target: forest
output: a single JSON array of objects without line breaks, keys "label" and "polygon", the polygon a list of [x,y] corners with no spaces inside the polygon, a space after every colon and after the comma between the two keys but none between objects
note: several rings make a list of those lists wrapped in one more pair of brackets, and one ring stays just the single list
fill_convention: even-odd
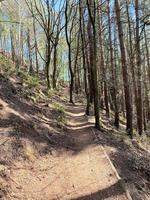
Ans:
[{"label": "forest", "polygon": [[150,36],[150,0],[12,0],[0,0],[0,199],[15,199],[52,200],[56,199],[69,200],[100,200],[106,199],[113,200],[121,199],[146,200],[150,199]]}]

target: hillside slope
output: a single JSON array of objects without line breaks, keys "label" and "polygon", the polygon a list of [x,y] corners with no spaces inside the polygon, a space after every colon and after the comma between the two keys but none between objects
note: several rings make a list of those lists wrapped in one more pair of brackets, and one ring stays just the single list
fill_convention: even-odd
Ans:
[{"label": "hillside slope", "polygon": [[[3,66],[1,66],[0,77],[0,198],[6,198],[12,199],[12,189],[13,185],[17,186],[17,183],[11,178],[14,171],[20,168],[27,168],[32,166],[34,162],[43,157],[43,159],[49,154],[49,160],[53,159],[53,154],[58,153],[61,149],[65,148],[65,144],[63,144],[63,140],[66,136],[63,130],[64,117],[64,113],[63,106],[59,102],[63,103],[61,98],[57,94],[53,97],[48,96],[42,92],[42,89],[38,87],[34,84],[31,84],[32,80],[28,82],[19,77],[15,75],[13,67],[11,61],[8,61],[3,57],[0,58],[3,59]],[[12,66],[12,68],[8,68]]]}]

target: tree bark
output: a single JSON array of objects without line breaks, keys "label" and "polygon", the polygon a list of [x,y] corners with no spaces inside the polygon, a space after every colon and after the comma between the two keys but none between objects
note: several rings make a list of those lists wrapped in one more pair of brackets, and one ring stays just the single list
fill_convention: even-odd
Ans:
[{"label": "tree bark", "polygon": [[141,60],[140,43],[139,26],[139,10],[138,12],[139,6],[139,1],[137,0],[135,0],[135,5],[136,21],[136,58],[137,64],[136,62],[137,66],[137,95],[138,93],[137,100],[137,116],[138,124],[137,122],[138,130],[139,135],[142,135],[143,131],[143,110],[142,93],[141,85],[142,83],[142,79],[141,64]]},{"label": "tree bark", "polygon": [[90,29],[88,29],[89,40],[90,50],[90,62],[92,71],[91,78],[92,76],[93,85],[94,103],[94,107],[95,123],[95,127],[98,129],[100,129],[99,112],[99,93],[98,88],[97,65],[97,53],[96,36],[96,4],[95,0],[90,1],[86,0],[87,4],[89,16],[89,24]]},{"label": "tree bark", "polygon": [[111,23],[110,8],[110,0],[107,0],[108,12],[108,17],[109,33],[109,40],[110,56],[111,71],[112,85],[112,96],[114,107],[115,117],[114,124],[118,129],[119,127],[119,113],[118,108],[117,99],[116,95],[117,97],[116,84],[115,74],[114,61],[113,49],[112,42],[112,35],[111,31],[112,33]]},{"label": "tree bark", "polygon": [[36,68],[36,73],[38,74],[39,73],[39,69],[38,56],[38,51],[37,38],[36,29],[35,22],[35,18],[33,14],[33,28],[34,34],[35,48],[35,54]]},{"label": "tree bark", "polygon": [[71,34],[69,38],[68,31],[68,3],[66,0],[65,13],[65,21],[66,19],[65,26],[65,30],[66,40],[68,47],[68,60],[70,75],[70,80],[71,78],[70,83],[70,98],[69,102],[71,103],[75,103],[73,101],[73,97],[74,81],[74,75],[72,67],[72,63],[71,56],[72,58],[71,53]]},{"label": "tree bark", "polygon": [[28,29],[27,37],[28,49],[29,65],[29,73],[31,73],[32,75],[33,71],[32,58],[31,44],[30,35],[30,30]]},{"label": "tree bark", "polygon": [[120,46],[121,56],[122,68],[122,72],[124,88],[125,97],[126,115],[126,129],[128,133],[132,138],[133,136],[132,117],[132,107],[130,93],[129,79],[128,77],[127,66],[126,55],[124,43],[124,36],[122,27],[120,11],[120,5],[118,0],[115,0],[115,5],[116,17],[118,29],[119,35]]}]

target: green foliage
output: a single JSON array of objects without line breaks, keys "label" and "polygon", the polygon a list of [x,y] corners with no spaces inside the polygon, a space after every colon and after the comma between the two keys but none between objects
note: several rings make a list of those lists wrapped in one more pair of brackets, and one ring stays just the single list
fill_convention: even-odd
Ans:
[{"label": "green foliage", "polygon": [[48,98],[51,98],[55,95],[56,91],[54,90],[48,90],[47,93]]},{"label": "green foliage", "polygon": [[137,135],[137,142],[140,143],[144,144],[148,142],[148,136],[147,138],[146,134],[144,134],[141,136]]},{"label": "green foliage", "polygon": [[61,113],[65,112],[64,111],[64,109],[63,105],[56,102],[54,102],[53,105],[54,108]]},{"label": "green foliage", "polygon": [[29,88],[39,88],[40,84],[39,78],[34,76],[28,75],[28,77],[26,81],[26,83],[27,83]]},{"label": "green foliage", "polygon": [[15,66],[13,62],[4,56],[5,55],[0,54],[0,66],[6,73],[6,75],[11,75],[15,73]]},{"label": "green foliage", "polygon": [[24,71],[19,71],[18,76],[19,74],[19,76],[25,84],[28,84],[26,85],[30,88],[37,88],[38,89],[40,85],[40,81],[38,77],[31,75],[28,73]]},{"label": "green foliage", "polygon": [[60,86],[59,88],[58,88],[54,90],[48,90],[47,93],[48,98],[52,98],[54,96],[60,96],[61,88]]},{"label": "green foliage", "polygon": [[[31,75],[27,72],[23,70],[19,70],[19,72],[17,74],[25,84],[28,84],[26,85],[30,88],[39,88],[40,84],[40,81],[38,77],[36,76]],[[2,69],[6,72],[6,75],[12,75],[16,73],[16,68],[14,63],[9,59],[4,56],[5,55],[0,54],[0,65]]]},{"label": "green foliage", "polygon": [[65,111],[63,105],[60,104],[55,102],[54,104],[53,102],[53,107],[58,113],[57,122],[57,126],[61,128],[63,128],[66,120]]},{"label": "green foliage", "polygon": [[27,80],[28,74],[27,72],[23,71],[20,70],[18,73],[18,75],[23,81],[26,80]]}]

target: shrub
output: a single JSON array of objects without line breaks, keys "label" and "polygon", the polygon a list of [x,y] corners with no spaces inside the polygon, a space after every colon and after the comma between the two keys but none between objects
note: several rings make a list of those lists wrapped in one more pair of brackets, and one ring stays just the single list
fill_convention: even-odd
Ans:
[{"label": "shrub", "polygon": [[66,120],[65,117],[65,111],[63,105],[60,104],[55,102],[54,104],[53,102],[53,106],[56,111],[57,109],[58,114],[57,121],[57,126],[61,128],[63,128]]}]

